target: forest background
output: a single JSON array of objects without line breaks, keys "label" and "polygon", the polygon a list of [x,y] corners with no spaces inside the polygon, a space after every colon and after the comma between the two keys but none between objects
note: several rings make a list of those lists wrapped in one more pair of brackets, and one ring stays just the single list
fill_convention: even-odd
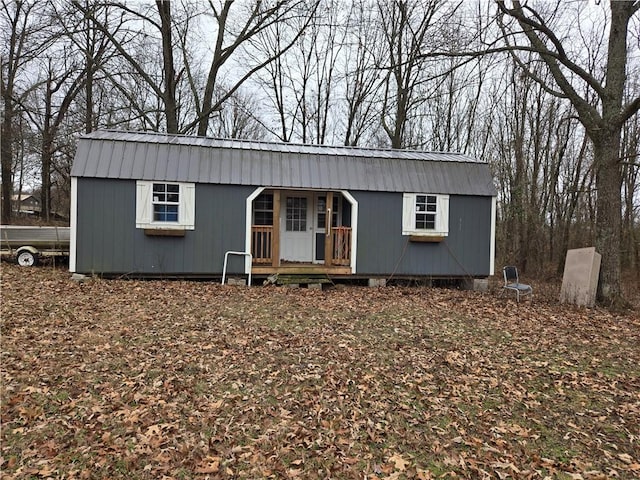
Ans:
[{"label": "forest background", "polygon": [[11,198],[27,192],[40,198],[44,223],[59,215],[69,218],[70,171],[78,135],[102,128],[314,144],[462,152],[490,163],[498,192],[497,247],[498,264],[514,263],[529,275],[561,273],[567,248],[595,245],[603,255],[600,300],[612,303],[619,299],[621,278],[628,273],[634,282],[640,280],[640,30],[640,1],[606,1],[304,0],[272,1],[241,0],[109,1],[8,0],[0,8],[2,127],[2,224],[17,222]]}]

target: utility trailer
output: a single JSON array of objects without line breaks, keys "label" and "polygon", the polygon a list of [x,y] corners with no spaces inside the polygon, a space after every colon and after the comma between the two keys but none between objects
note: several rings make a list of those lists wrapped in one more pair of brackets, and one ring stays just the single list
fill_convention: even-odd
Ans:
[{"label": "utility trailer", "polygon": [[68,257],[70,250],[70,228],[53,226],[24,226],[0,225],[0,254],[13,256],[20,266],[32,266],[37,265],[40,258],[45,256],[60,257]]}]

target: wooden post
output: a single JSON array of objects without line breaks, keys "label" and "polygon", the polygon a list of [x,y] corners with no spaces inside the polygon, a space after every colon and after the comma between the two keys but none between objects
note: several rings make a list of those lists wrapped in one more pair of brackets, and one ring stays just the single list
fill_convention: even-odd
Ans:
[{"label": "wooden post", "polygon": [[332,218],[333,196],[333,192],[327,192],[326,199],[326,207],[325,230],[325,266],[332,266],[333,250]]},{"label": "wooden post", "polygon": [[280,190],[273,190],[273,222],[272,243],[271,247],[272,261],[272,267],[280,267],[280,256],[279,252],[280,244],[280,201],[281,199]]}]

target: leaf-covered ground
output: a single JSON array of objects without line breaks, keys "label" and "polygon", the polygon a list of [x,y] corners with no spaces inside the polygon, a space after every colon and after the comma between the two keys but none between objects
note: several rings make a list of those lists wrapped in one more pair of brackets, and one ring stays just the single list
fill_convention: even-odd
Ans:
[{"label": "leaf-covered ground", "polygon": [[72,282],[67,271],[50,268],[24,269],[2,264],[2,446],[1,459],[2,478],[324,478],[640,478],[640,320],[636,311],[623,314],[557,305],[557,291],[537,288],[535,301],[521,303],[489,293],[419,288],[337,287],[322,291],[279,287],[230,287],[211,282],[95,280],[82,284]]}]

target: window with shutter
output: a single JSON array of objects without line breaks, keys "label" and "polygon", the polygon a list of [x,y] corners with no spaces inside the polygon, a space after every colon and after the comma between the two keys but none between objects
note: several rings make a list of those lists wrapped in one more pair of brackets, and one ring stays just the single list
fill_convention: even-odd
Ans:
[{"label": "window with shutter", "polygon": [[403,235],[443,237],[448,235],[449,211],[449,196],[440,194],[418,193],[407,193],[403,195],[403,217],[402,221]]},{"label": "window with shutter", "polygon": [[193,230],[195,226],[195,184],[179,182],[169,182],[137,181],[136,198],[136,227],[144,229],[169,230]]}]

